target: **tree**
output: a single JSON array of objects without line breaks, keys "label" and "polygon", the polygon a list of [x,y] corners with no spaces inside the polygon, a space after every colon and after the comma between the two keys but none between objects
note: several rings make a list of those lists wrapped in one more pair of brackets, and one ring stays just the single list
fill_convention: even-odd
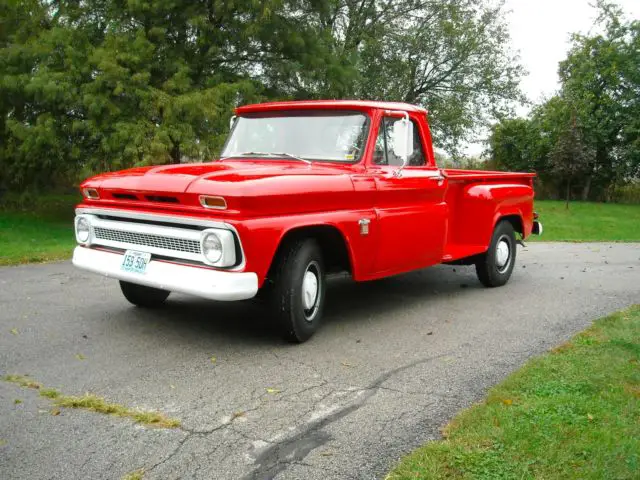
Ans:
[{"label": "tree", "polygon": [[408,101],[426,106],[434,113],[434,133],[441,144],[455,153],[458,142],[473,136],[474,130],[492,116],[507,112],[509,102],[519,98],[517,79],[521,69],[507,48],[501,0],[447,0],[440,2],[413,0],[270,0],[264,1],[180,0],[7,0],[0,8],[4,22],[0,26],[0,136],[1,182],[16,189],[66,184],[91,173],[153,163],[174,163],[211,158],[219,151],[235,105],[266,99],[365,98]]},{"label": "tree", "polygon": [[601,0],[598,4],[600,14],[597,23],[600,33],[589,35],[574,35],[568,58],[559,64],[561,87],[557,94],[534,108],[528,119],[504,119],[492,127],[489,143],[490,157],[497,168],[532,170],[537,172],[544,186],[543,193],[561,197],[560,189],[564,189],[564,198],[570,198],[574,187],[580,189],[580,199],[610,199],[615,187],[627,183],[640,175],[640,21],[625,22],[619,9],[614,5]]},{"label": "tree", "polygon": [[508,48],[509,41],[503,1],[445,0],[439,2],[412,0],[340,0],[330,3],[331,7],[318,24],[332,31],[335,55],[344,63],[356,65],[358,77],[349,85],[336,85],[328,92],[350,97],[409,102],[422,105],[430,110],[434,137],[439,145],[454,154],[458,154],[460,144],[475,137],[478,131],[491,119],[509,114],[514,103],[524,100],[518,86],[522,70],[517,58]]},{"label": "tree", "polygon": [[595,155],[582,136],[581,130],[578,127],[575,115],[573,115],[567,126],[559,132],[558,140],[550,152],[550,157],[553,167],[553,172],[558,174],[565,184],[566,193],[565,198],[565,205],[568,210],[571,197],[571,191],[572,183],[575,177],[589,171]]},{"label": "tree", "polygon": [[587,200],[594,185],[606,198],[614,186],[633,176],[638,174],[640,153],[639,129],[640,101],[640,21],[625,22],[619,7],[604,0],[598,0],[599,14],[598,24],[604,32],[596,35],[573,35],[572,47],[566,60],[561,62],[559,71],[562,84],[561,94],[571,105],[577,116],[583,137],[595,151],[595,155],[588,166],[583,187],[582,199]]}]

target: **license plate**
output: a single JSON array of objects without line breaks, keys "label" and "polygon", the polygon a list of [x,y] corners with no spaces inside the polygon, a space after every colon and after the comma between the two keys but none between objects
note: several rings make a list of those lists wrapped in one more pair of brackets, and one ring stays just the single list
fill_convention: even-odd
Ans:
[{"label": "license plate", "polygon": [[123,260],[121,266],[121,270],[134,273],[144,274],[148,263],[152,255],[149,253],[132,250],[127,250],[124,255]]}]

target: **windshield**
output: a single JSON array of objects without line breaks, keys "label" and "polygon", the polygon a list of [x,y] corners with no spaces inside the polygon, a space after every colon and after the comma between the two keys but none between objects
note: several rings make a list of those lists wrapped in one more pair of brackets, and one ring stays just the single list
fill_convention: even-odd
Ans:
[{"label": "windshield", "polygon": [[277,157],[295,157],[306,160],[322,160],[352,163],[358,161],[362,155],[368,132],[368,117],[358,112],[300,111],[302,112],[279,112],[239,117],[236,121],[220,157],[256,156]]}]

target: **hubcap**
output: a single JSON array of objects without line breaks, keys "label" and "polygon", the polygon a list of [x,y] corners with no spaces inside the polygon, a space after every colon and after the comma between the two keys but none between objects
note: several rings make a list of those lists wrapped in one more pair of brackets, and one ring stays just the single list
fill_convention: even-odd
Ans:
[{"label": "hubcap", "polygon": [[318,301],[321,293],[320,291],[322,287],[320,281],[320,266],[313,260],[307,267],[303,277],[301,293],[305,319],[310,323],[314,318],[318,310]]},{"label": "hubcap", "polygon": [[318,290],[318,282],[316,274],[314,272],[307,270],[304,275],[302,293],[303,297],[303,301],[305,309],[311,309],[314,305],[316,301]]},{"label": "hubcap", "polygon": [[495,257],[496,265],[501,274],[503,272],[508,268],[510,261],[510,247],[509,243],[506,239],[502,238],[497,244],[496,249],[496,255]]}]

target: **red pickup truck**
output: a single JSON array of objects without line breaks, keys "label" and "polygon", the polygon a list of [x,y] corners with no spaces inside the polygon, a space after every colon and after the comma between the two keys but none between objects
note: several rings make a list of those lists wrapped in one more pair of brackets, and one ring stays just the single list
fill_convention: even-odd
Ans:
[{"label": "red pickup truck", "polygon": [[174,291],[222,301],[243,300],[259,294],[267,299],[284,336],[290,341],[304,342],[317,330],[322,318],[326,295],[326,275],[335,272],[348,272],[355,281],[373,280],[442,263],[474,264],[480,281],[489,288],[504,285],[512,273],[516,256],[516,232],[523,238],[543,231],[533,212],[533,174],[441,169],[436,164],[425,110],[409,104],[366,101],[302,101],[258,104],[238,107],[220,160],[205,163],[142,167],[94,176],[80,185],[84,200],[76,209],[74,266],[119,280],[125,298],[139,307],[157,307]]}]

